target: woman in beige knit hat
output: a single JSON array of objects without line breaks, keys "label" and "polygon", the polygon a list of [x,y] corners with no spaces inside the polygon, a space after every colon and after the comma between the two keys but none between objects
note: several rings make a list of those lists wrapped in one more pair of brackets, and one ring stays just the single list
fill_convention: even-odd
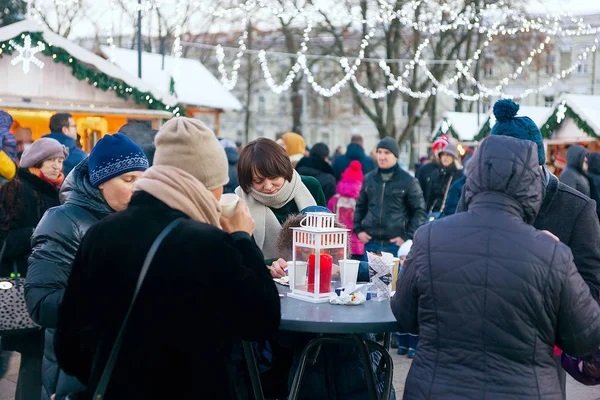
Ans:
[{"label": "woman in beige knit hat", "polygon": [[[263,262],[263,255],[252,239],[254,222],[244,202],[240,201],[231,217],[222,217],[219,199],[228,180],[228,163],[224,150],[211,130],[198,120],[181,117],[170,119],[155,136],[156,151],[153,164],[136,183],[136,190],[127,209],[98,223],[85,236],[73,266],[74,279],[69,282],[61,308],[56,342],[58,361],[63,368],[87,384],[89,395],[95,391],[131,300],[142,265],[152,243],[167,226],[173,227],[159,246],[131,312],[116,362],[104,398],[149,399],[231,399],[237,379],[231,374],[230,351],[234,338],[263,339],[277,330],[280,319],[280,305],[277,290]],[[81,342],[89,344],[89,352],[82,354]],[[92,337],[85,336],[83,327],[94,333]]]}]

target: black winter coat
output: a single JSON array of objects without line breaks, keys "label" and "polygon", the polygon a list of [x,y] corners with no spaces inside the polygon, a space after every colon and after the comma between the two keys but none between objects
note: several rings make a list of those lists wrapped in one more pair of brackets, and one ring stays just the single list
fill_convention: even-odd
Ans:
[{"label": "black winter coat", "polygon": [[318,180],[322,188],[326,201],[327,201],[336,194],[336,179],[333,174],[333,169],[326,161],[315,156],[309,156],[301,159],[296,166],[296,169],[300,175],[307,176],[312,176]]},{"label": "black winter coat", "polygon": [[113,371],[106,399],[231,399],[232,377],[228,375],[228,360],[232,339],[261,340],[277,330],[280,320],[280,304],[277,290],[263,261],[263,255],[249,235],[240,231],[231,235],[213,226],[188,219],[184,214],[171,208],[145,192],[136,192],[127,210],[112,215],[91,228],[81,244],[61,307],[56,340],[57,357],[62,368],[89,384],[90,393],[94,391],[132,297],[139,273],[149,247],[164,227],[177,217],[186,217],[163,241],[150,267],[129,320],[118,360]]},{"label": "black winter coat", "polygon": [[583,171],[582,167],[584,160],[587,155],[587,151],[584,147],[577,145],[572,145],[567,151],[567,166],[560,176],[560,181],[584,194],[589,197],[591,193],[590,190],[590,186],[588,178]]},{"label": "black winter coat", "polygon": [[358,233],[365,231],[375,240],[386,241],[395,237],[400,237],[405,240],[412,239],[414,233],[418,227],[426,221],[425,205],[422,192],[417,180],[398,166],[393,176],[387,183],[383,181],[378,169],[371,172],[365,176],[359,197],[356,205],[354,217],[354,232]]},{"label": "black winter coat", "polygon": [[[596,215],[596,203],[580,192],[559,181],[557,177],[546,171],[548,181],[545,188],[542,206],[533,224],[536,229],[549,231],[556,236],[571,249],[575,264],[579,273],[588,285],[594,297],[600,301],[600,224]],[[460,199],[457,212],[465,211],[464,194]]]},{"label": "black winter coat", "polygon": [[432,162],[420,168],[417,177],[422,190],[425,201],[425,207],[427,212],[434,212],[443,211],[441,207],[446,207],[448,198],[444,199],[446,193],[449,192],[451,185],[462,176],[462,171],[458,169],[453,164],[449,167],[444,167],[436,162]]},{"label": "black winter coat", "polygon": [[600,153],[590,153],[588,156],[588,165],[589,163],[588,175],[590,186],[590,197],[596,201],[596,207],[597,213],[600,219]]},{"label": "black winter coat", "polygon": [[234,193],[235,190],[239,185],[237,170],[237,165],[239,158],[239,154],[236,148],[228,147],[224,147],[225,152],[228,160],[228,171],[229,179],[228,183],[224,187],[224,193]]},{"label": "black winter coat", "polygon": [[6,276],[13,271],[13,266],[16,262],[17,268],[22,277],[26,277],[27,267],[27,259],[31,252],[31,236],[36,226],[47,209],[60,205],[58,189],[53,185],[30,173],[27,169],[19,168],[17,172],[17,177],[0,188],[0,249],[3,242],[6,241],[6,248],[0,264],[0,276]]},{"label": "black winter coat", "polygon": [[62,300],[75,255],[84,235],[91,226],[113,211],[108,205],[97,188],[93,187],[89,181],[87,159],[75,167],[67,177],[60,191],[64,204],[50,209],[46,212],[33,233],[32,241],[33,251],[29,259],[28,275],[25,287],[25,298],[29,312],[33,320],[45,328],[44,358],[42,368],[43,400],[56,392],[58,400],[71,391],[81,389],[81,385],[76,382],[75,378],[68,376],[59,370],[54,352],[53,338],[58,319],[58,308]]},{"label": "black winter coat", "polygon": [[[414,242],[392,301],[392,309],[398,321],[400,331],[418,332],[420,336],[419,349],[407,377],[404,399],[474,399],[564,399],[553,354],[555,342],[570,354],[586,354],[600,346],[600,306],[594,301],[574,265],[569,248],[549,235],[536,230],[527,223],[532,221],[542,201],[542,178],[537,162],[537,149],[533,143],[503,136],[491,136],[483,142],[469,165],[465,194],[468,211],[444,218],[424,226],[417,231]],[[462,239],[448,242],[448,237]]]}]

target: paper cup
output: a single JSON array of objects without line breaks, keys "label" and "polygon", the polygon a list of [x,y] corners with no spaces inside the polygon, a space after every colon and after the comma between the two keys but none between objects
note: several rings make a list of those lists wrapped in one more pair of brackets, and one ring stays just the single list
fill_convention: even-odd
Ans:
[{"label": "paper cup", "polygon": [[219,202],[221,209],[222,215],[226,217],[231,217],[234,213],[240,198],[236,194],[232,193],[227,193],[222,195]]},{"label": "paper cup", "polygon": [[342,285],[345,288],[349,288],[355,286],[357,282],[358,273],[360,262],[359,260],[345,259],[347,260],[339,260]]}]

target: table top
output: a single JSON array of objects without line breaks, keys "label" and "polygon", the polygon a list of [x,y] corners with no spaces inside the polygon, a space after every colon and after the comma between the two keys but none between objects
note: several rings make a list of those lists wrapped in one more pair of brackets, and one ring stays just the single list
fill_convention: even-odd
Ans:
[{"label": "table top", "polygon": [[347,334],[392,332],[397,330],[397,323],[390,307],[390,301],[377,301],[371,300],[359,305],[352,306],[344,305],[334,305],[327,303],[313,303],[288,297],[289,288],[277,285],[280,294],[284,295],[281,299],[281,319],[280,330],[287,331],[319,333]]}]

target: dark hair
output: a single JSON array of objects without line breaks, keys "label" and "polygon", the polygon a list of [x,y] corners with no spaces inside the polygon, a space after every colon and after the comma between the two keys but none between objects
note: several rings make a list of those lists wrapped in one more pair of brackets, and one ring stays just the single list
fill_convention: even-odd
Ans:
[{"label": "dark hair", "polygon": [[69,119],[72,118],[72,115],[68,113],[57,113],[52,115],[49,121],[49,128],[51,132],[61,132],[63,127],[69,127]]},{"label": "dark hair", "polygon": [[238,179],[240,186],[246,193],[250,192],[252,185],[253,179],[255,175],[267,178],[272,178],[283,177],[286,181],[291,181],[293,174],[293,168],[290,160],[285,150],[273,140],[266,138],[259,138],[252,141],[245,146],[240,153],[237,166],[238,174]]},{"label": "dark hair", "polygon": [[350,144],[351,143],[353,143],[358,144],[362,146],[363,144],[363,139],[362,135],[358,134],[355,134],[351,136]]}]

